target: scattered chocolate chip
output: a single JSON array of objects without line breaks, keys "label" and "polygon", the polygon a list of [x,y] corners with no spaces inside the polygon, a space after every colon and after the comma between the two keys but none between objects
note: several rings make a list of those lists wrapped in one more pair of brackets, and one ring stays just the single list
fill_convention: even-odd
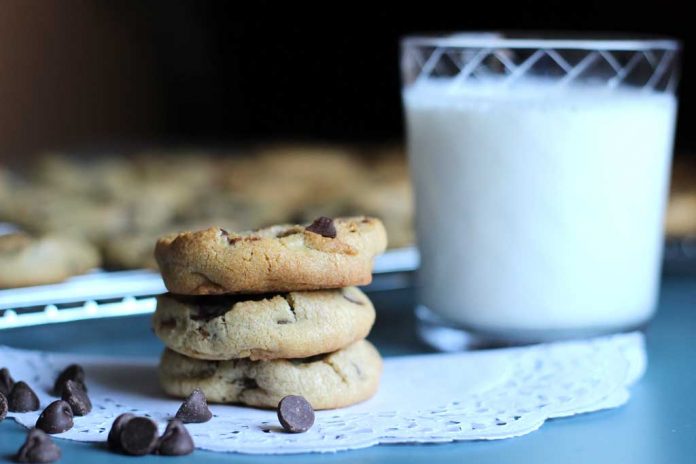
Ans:
[{"label": "scattered chocolate chip", "polygon": [[186,423],[201,423],[209,421],[212,417],[212,414],[208,407],[206,398],[203,392],[199,389],[195,389],[182,404],[176,413],[175,417]]},{"label": "scattered chocolate chip", "polygon": [[292,433],[300,433],[305,432],[311,428],[314,423],[314,411],[310,403],[301,396],[294,395],[290,395],[285,397],[279,402],[277,412],[278,418],[281,424],[286,431]]},{"label": "scattered chocolate chip", "polygon": [[72,380],[67,380],[64,385],[62,395],[62,399],[68,403],[72,409],[73,414],[76,416],[83,416],[89,413],[92,409],[92,404],[87,394],[83,389],[83,385]]},{"label": "scattered chocolate chip", "polygon": [[4,394],[0,393],[0,421],[4,420],[7,414],[8,410],[8,403],[6,398]]},{"label": "scattered chocolate chip", "polygon": [[0,371],[0,393],[6,396],[8,396],[14,384],[14,381],[11,376],[7,368],[2,368]]},{"label": "scattered chocolate chip", "polygon": [[109,432],[107,440],[107,444],[110,449],[118,451],[122,451],[121,440],[121,433],[125,424],[129,421],[135,417],[135,415],[131,413],[125,413],[118,416],[114,421]]},{"label": "scattered chocolate chip", "polygon": [[16,457],[17,462],[42,463],[48,463],[56,461],[61,458],[61,453],[60,449],[50,438],[46,433],[41,430],[34,428],[29,431],[25,442],[19,450]]},{"label": "scattered chocolate chip", "polygon": [[43,410],[36,423],[36,428],[40,429],[49,434],[55,434],[65,432],[73,427],[73,413],[69,404],[65,401],[61,400],[56,400]]},{"label": "scattered chocolate chip", "polygon": [[306,230],[310,232],[316,233],[323,236],[323,237],[334,238],[336,237],[337,233],[335,228],[333,219],[323,216],[316,219],[310,226],[306,227]]},{"label": "scattered chocolate chip", "polygon": [[15,383],[7,398],[9,411],[16,412],[22,412],[35,411],[40,408],[40,402],[34,391],[23,380]]},{"label": "scattered chocolate chip", "polygon": [[126,422],[123,426],[120,435],[120,440],[121,448],[125,453],[138,456],[148,454],[154,451],[156,447],[159,438],[158,433],[157,426],[155,422],[145,417],[134,417]]},{"label": "scattered chocolate chip", "polygon": [[165,431],[159,441],[157,451],[160,455],[179,456],[191,454],[194,449],[194,442],[181,420],[177,419],[173,419],[169,421]]},{"label": "scattered chocolate chip", "polygon": [[231,234],[228,231],[222,228],[219,229],[222,236],[228,236]]},{"label": "scattered chocolate chip", "polygon": [[64,384],[68,379],[81,384],[85,393],[87,389],[85,382],[85,374],[84,369],[79,365],[73,364],[70,365],[61,372],[55,382],[53,391],[55,395],[61,397],[63,392]]}]

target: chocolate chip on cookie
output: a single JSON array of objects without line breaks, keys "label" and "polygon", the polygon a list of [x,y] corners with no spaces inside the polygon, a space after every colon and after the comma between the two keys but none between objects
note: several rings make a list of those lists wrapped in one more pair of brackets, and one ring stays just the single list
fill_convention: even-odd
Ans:
[{"label": "chocolate chip on cookie", "polygon": [[120,442],[122,450],[128,454],[136,456],[145,455],[154,451],[156,447],[159,438],[158,433],[157,426],[155,422],[145,417],[134,417],[126,422],[123,426],[120,435]]},{"label": "chocolate chip on cookie", "polygon": [[201,423],[209,421],[212,417],[212,414],[208,407],[207,400],[204,394],[200,389],[196,388],[186,399],[182,404],[176,414],[176,418],[181,420],[185,423]]},{"label": "chocolate chip on cookie", "polygon": [[42,463],[49,463],[59,460],[61,456],[61,452],[59,448],[50,438],[46,433],[39,429],[34,428],[29,431],[25,442],[19,450],[16,457],[17,462]]},{"label": "chocolate chip on cookie", "polygon": [[6,416],[8,411],[8,403],[6,397],[1,392],[0,394],[0,422],[5,419]]},{"label": "chocolate chip on cookie", "polygon": [[190,314],[190,319],[198,321],[209,321],[223,315],[232,309],[237,303],[249,301],[264,301],[262,300],[273,298],[275,294],[262,293],[253,295],[215,295],[199,297],[168,294],[169,297],[185,305],[195,308]]},{"label": "chocolate chip on cookie", "polygon": [[77,416],[83,416],[89,413],[92,408],[92,404],[86,392],[83,388],[83,384],[68,379],[63,386],[62,399],[68,403],[71,406],[73,414]]},{"label": "chocolate chip on cookie", "polygon": [[113,422],[107,438],[107,444],[109,448],[115,451],[122,451],[121,438],[121,433],[126,423],[137,416],[131,413],[125,413],[118,416]]},{"label": "chocolate chip on cookie", "polygon": [[315,418],[314,411],[310,403],[304,397],[295,395],[290,395],[285,397],[279,402],[277,410],[278,419],[285,430],[291,433],[302,433],[308,431],[314,423]]},{"label": "chocolate chip on cookie", "polygon": [[171,456],[179,456],[191,454],[194,449],[194,442],[181,420],[177,419],[173,419],[169,421],[165,431],[158,443],[157,452],[162,455]]},{"label": "chocolate chip on cookie", "polygon": [[55,434],[65,432],[73,427],[73,413],[69,404],[65,401],[61,400],[57,400],[50,404],[41,414],[36,423],[36,428],[40,429],[49,434]]},{"label": "chocolate chip on cookie", "polygon": [[65,368],[59,375],[54,384],[54,394],[57,396],[62,396],[65,384],[69,379],[81,385],[85,393],[87,389],[85,382],[85,373],[83,368],[77,364],[72,364]]},{"label": "chocolate chip on cookie", "polygon": [[14,412],[22,412],[35,411],[40,408],[40,402],[34,391],[23,380],[15,383],[7,398],[9,411]]},{"label": "chocolate chip on cookie", "polygon": [[14,381],[9,372],[8,368],[2,368],[0,371],[0,394],[8,396],[14,384]]},{"label": "chocolate chip on cookie", "polygon": [[333,219],[323,216],[316,219],[310,226],[306,227],[306,230],[323,236],[329,238],[336,238],[337,234]]}]

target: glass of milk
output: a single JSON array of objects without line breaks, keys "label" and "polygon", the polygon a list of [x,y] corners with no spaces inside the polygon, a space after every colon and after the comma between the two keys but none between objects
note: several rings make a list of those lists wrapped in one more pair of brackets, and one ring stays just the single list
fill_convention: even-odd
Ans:
[{"label": "glass of milk", "polygon": [[455,350],[485,344],[519,344],[595,335],[640,328],[653,316],[656,307],[663,242],[663,225],[676,117],[679,44],[673,40],[593,39],[514,37],[496,33],[407,38],[402,41],[403,96],[410,163],[416,195],[416,222],[421,261],[418,277],[418,316],[420,336],[442,350]]}]

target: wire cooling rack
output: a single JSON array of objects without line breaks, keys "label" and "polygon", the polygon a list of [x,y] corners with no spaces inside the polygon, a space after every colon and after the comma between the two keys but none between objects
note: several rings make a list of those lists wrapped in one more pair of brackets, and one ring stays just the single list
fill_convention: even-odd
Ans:
[{"label": "wire cooling rack", "polygon": [[[128,316],[154,312],[156,301],[154,296],[167,291],[158,272],[147,270],[139,270],[115,272],[106,272],[97,270],[88,274],[74,277],[62,283],[49,285],[0,290],[0,330],[5,329],[37,325],[92,319]],[[368,292],[410,287],[411,283],[411,273],[419,266],[419,254],[413,246],[389,251],[375,259],[373,283],[367,287]]]}]

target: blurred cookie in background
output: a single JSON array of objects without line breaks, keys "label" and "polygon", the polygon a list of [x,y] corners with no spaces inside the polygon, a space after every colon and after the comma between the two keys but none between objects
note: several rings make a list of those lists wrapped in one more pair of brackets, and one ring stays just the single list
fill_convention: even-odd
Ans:
[{"label": "blurred cookie in background", "polygon": [[206,229],[212,226],[223,228],[227,230],[235,230],[239,228],[235,222],[228,218],[210,218],[197,221],[183,222],[172,224],[153,230],[136,230],[122,234],[103,243],[101,249],[105,268],[109,270],[140,269],[150,269],[157,270],[157,264],[154,257],[154,249],[158,238],[165,235],[178,233],[189,230],[193,231]]},{"label": "blurred cookie in background", "polygon": [[100,258],[97,249],[88,242],[83,240],[55,235],[43,235],[35,236],[20,232],[0,235],[0,288],[22,287],[60,282],[72,276],[85,273],[90,270],[99,266]]},{"label": "blurred cookie in background", "polygon": [[302,207],[303,203],[319,199],[329,202],[346,195],[355,181],[365,175],[358,153],[347,148],[318,145],[277,145],[266,148],[259,148],[248,158],[239,160],[236,169],[232,168],[226,183],[228,189],[255,198],[282,203],[288,209],[297,209]]},{"label": "blurred cookie in background", "polygon": [[403,148],[397,145],[373,147],[352,147],[323,144],[276,144],[223,154],[200,151],[180,151],[154,150],[119,156],[76,156],[58,153],[45,153],[34,163],[17,172],[0,169],[0,222],[8,222],[33,234],[57,234],[92,243],[103,253],[103,257],[109,269],[154,268],[151,249],[158,236],[181,230],[216,225],[234,229],[255,229],[278,223],[306,223],[320,216],[334,217],[367,214],[382,218],[392,240],[389,247],[407,246],[413,244],[413,209],[407,165]]},{"label": "blurred cookie in background", "polygon": [[129,220],[126,209],[121,205],[110,202],[94,199],[90,196],[63,192],[48,187],[23,185],[14,189],[11,201],[7,202],[0,213],[0,220],[15,224],[32,233],[56,233],[66,236],[86,239],[94,243],[98,243],[110,236],[128,230]]},{"label": "blurred cookie in background", "polygon": [[34,164],[27,168],[27,180],[33,185],[39,185],[49,189],[70,194],[88,195],[94,198],[103,200],[122,190],[134,182],[128,160],[121,156],[96,156],[88,158],[74,156],[63,153],[50,152],[40,155]]},{"label": "blurred cookie in background", "polygon": [[[288,222],[291,212],[283,202],[270,199],[265,197],[261,198],[251,195],[222,191],[213,191],[204,193],[196,199],[193,205],[177,217],[175,223],[203,223],[215,220],[221,220],[238,225],[238,228],[247,229],[259,228],[275,222]],[[282,197],[282,192],[277,195]]]}]

